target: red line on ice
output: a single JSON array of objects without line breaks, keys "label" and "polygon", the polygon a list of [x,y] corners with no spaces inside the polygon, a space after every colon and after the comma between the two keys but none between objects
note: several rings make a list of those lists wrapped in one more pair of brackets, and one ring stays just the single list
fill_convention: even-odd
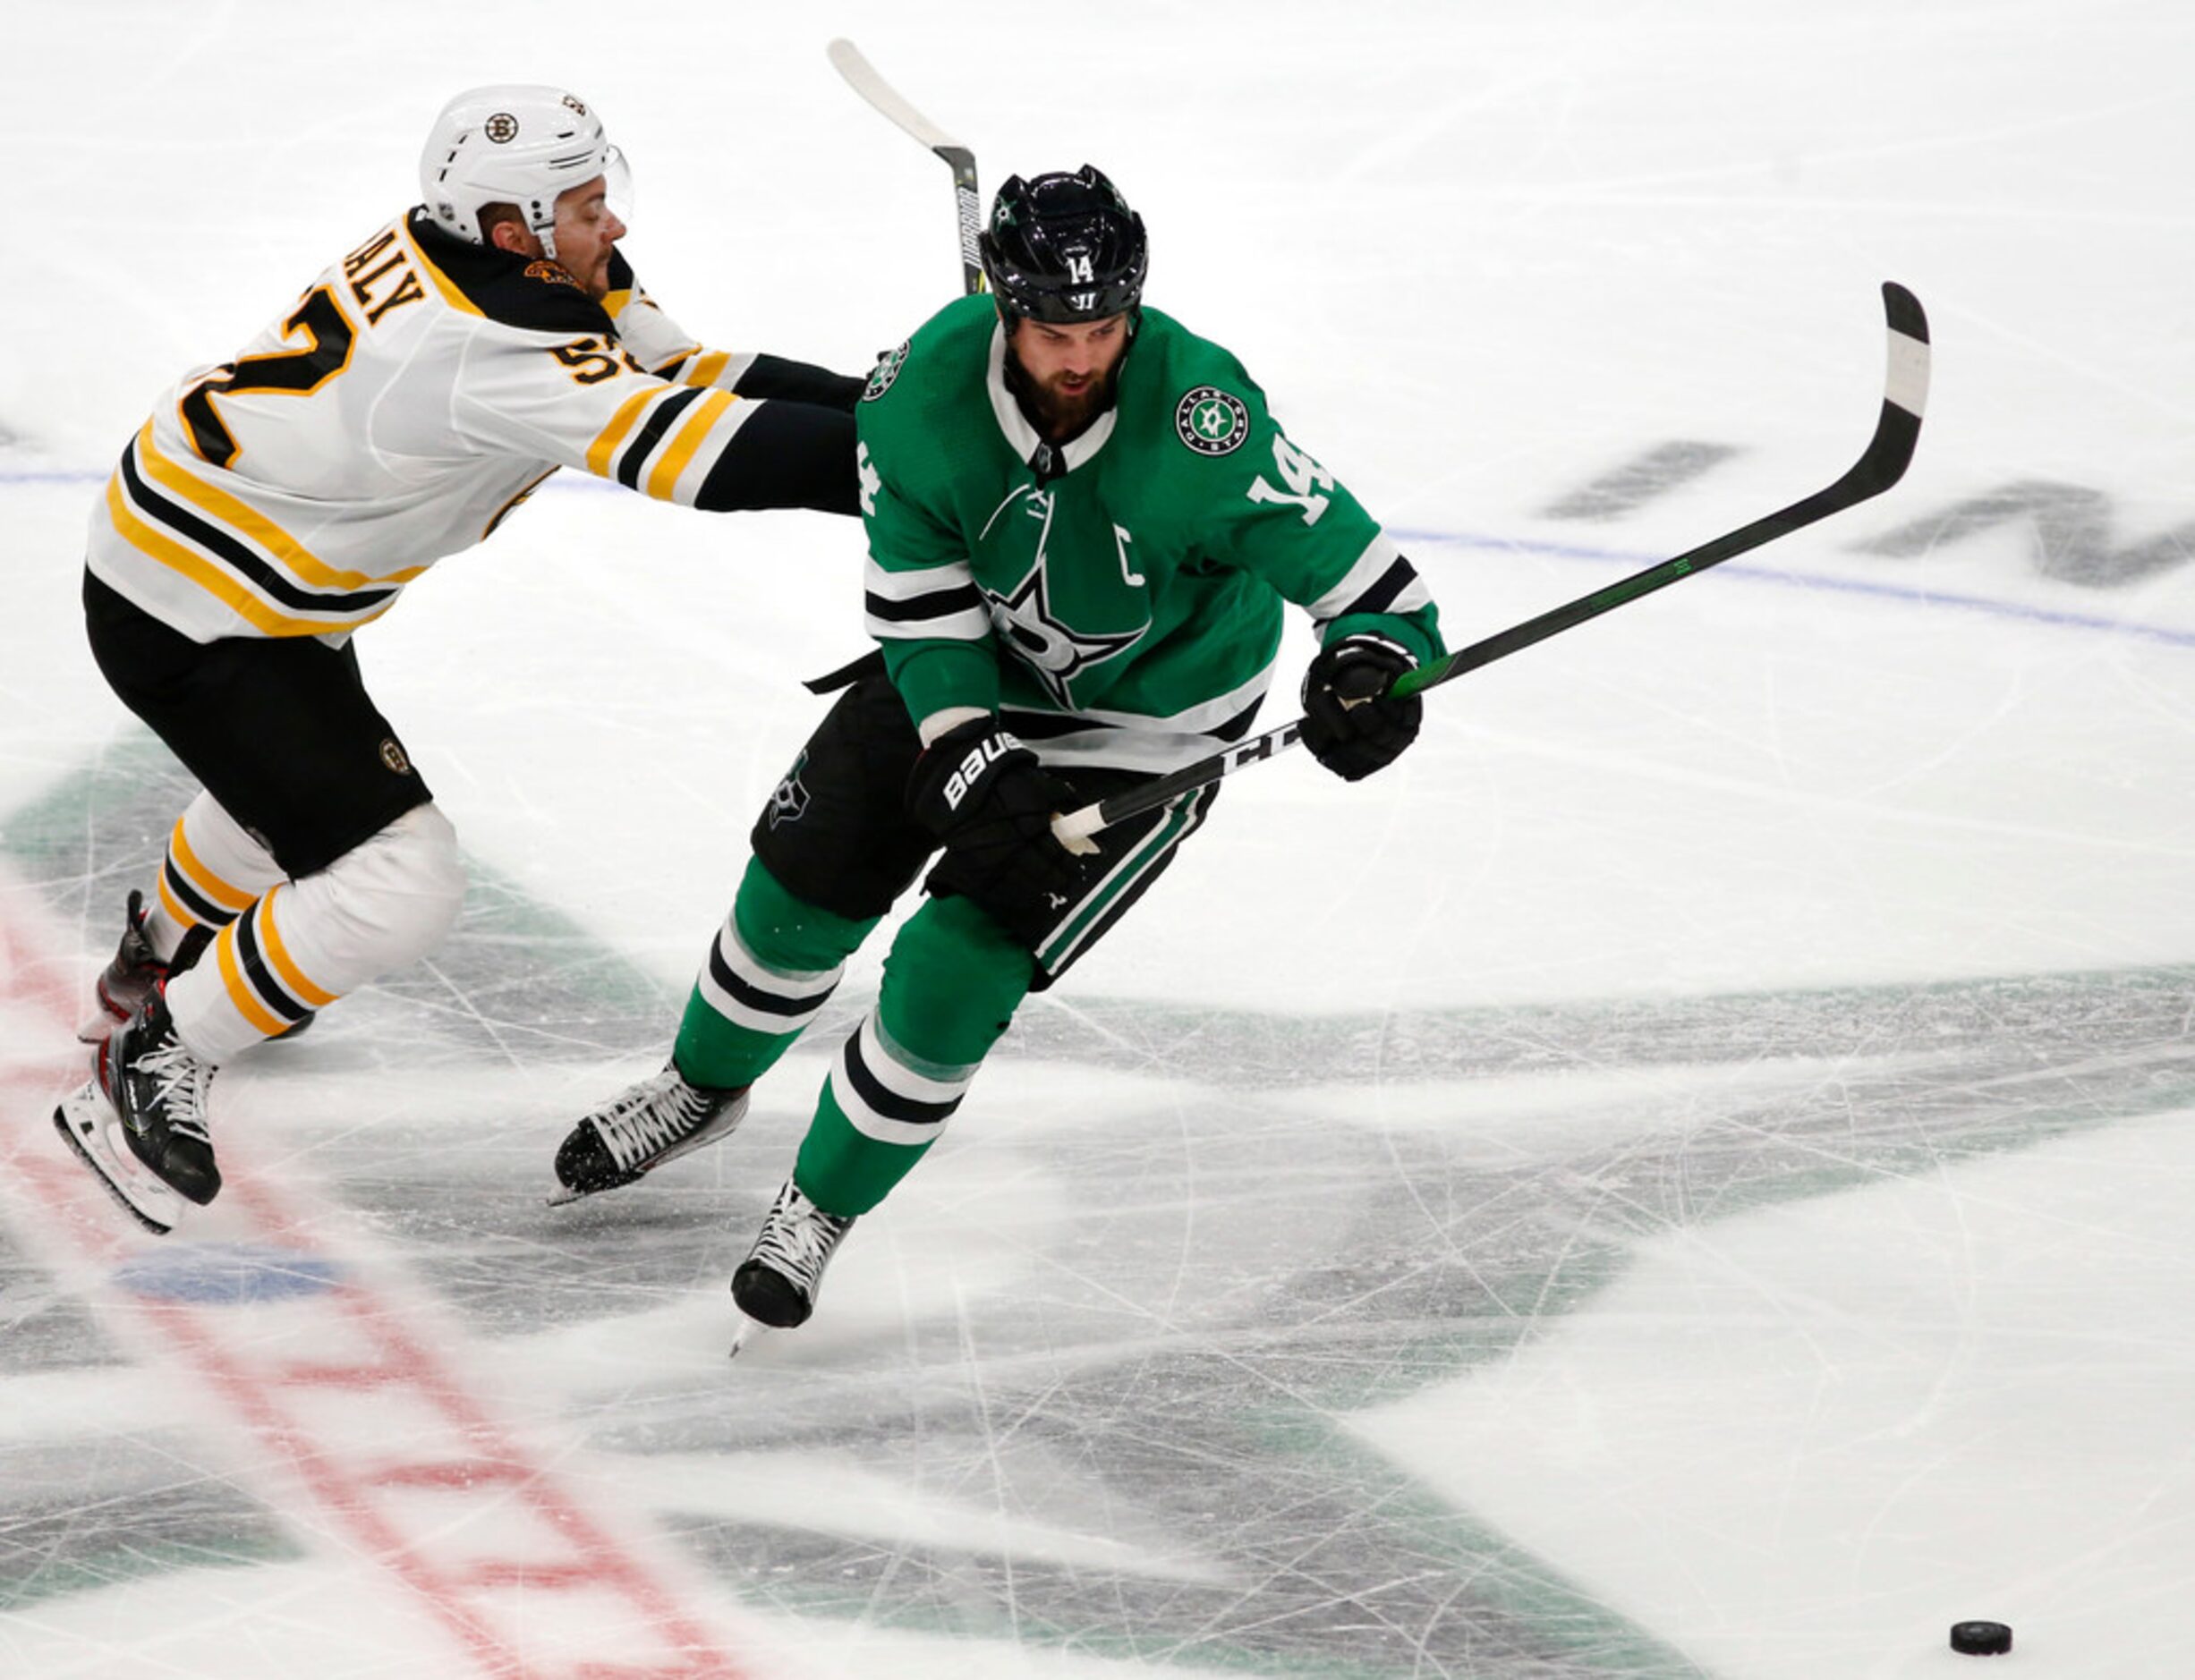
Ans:
[{"label": "red line on ice", "polygon": [[[678,1604],[676,1592],[615,1540],[404,1326],[399,1310],[354,1282],[343,1282],[320,1297],[351,1321],[375,1350],[370,1362],[302,1362],[259,1372],[223,1342],[217,1310],[146,1296],[110,1284],[98,1290],[98,1304],[112,1313],[132,1313],[150,1333],[146,1345],[179,1352],[266,1448],[286,1465],[372,1557],[411,1591],[487,1673],[502,1680],[616,1674],[623,1680],[739,1680],[745,1673]],[[160,1238],[140,1239],[57,1139],[49,1153],[30,1140],[60,1095],[88,1073],[89,1055],[72,1067],[58,1057],[0,1074],[6,1110],[20,1117],[0,1135],[0,1157],[33,1204],[42,1229],[63,1233],[76,1257],[105,1273]],[[528,1660],[466,1600],[467,1591],[523,1587],[543,1590],[610,1589],[642,1611],[666,1648],[679,1654],[668,1665]],[[380,1492],[408,1488],[461,1494],[475,1489],[507,1504],[515,1494],[569,1552],[566,1559],[532,1562],[489,1558],[438,1571],[378,1501]],[[438,1412],[465,1444],[462,1456],[424,1456],[415,1463],[347,1464],[342,1448],[303,1428],[276,1396],[316,1387],[339,1392],[407,1390]],[[17,887],[0,899],[0,1003],[25,1006],[69,1033],[73,1032],[81,984],[4,912]],[[245,1210],[259,1232],[294,1250],[312,1248],[310,1224],[286,1209],[277,1190],[259,1174],[243,1172],[225,1187],[225,1208]]]}]

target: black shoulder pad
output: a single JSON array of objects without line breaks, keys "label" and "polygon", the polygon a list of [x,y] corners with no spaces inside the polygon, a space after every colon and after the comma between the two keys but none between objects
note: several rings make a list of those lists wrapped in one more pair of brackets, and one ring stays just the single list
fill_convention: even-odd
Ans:
[{"label": "black shoulder pad", "polygon": [[556,333],[605,334],[613,330],[605,310],[560,265],[455,238],[415,211],[409,226],[425,255],[477,310],[492,320],[518,327]]}]

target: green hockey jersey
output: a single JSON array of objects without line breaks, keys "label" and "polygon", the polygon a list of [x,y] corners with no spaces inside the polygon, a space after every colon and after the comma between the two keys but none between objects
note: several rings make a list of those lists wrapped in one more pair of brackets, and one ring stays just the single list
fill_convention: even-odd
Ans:
[{"label": "green hockey jersey", "polygon": [[1120,369],[1117,403],[1078,439],[1054,450],[1033,428],[1004,383],[1005,335],[988,296],[951,303],[876,368],[857,409],[862,499],[870,553],[865,576],[868,625],[915,719],[962,706],[992,710],[1046,761],[1162,772],[1195,761],[1246,733],[1270,682],[1288,601],[1306,609],[1323,639],[1371,630],[1407,647],[1421,663],[1442,652],[1433,601],[1413,566],[1343,486],[1289,441],[1267,412],[1263,393],[1229,353],[1148,308]]}]

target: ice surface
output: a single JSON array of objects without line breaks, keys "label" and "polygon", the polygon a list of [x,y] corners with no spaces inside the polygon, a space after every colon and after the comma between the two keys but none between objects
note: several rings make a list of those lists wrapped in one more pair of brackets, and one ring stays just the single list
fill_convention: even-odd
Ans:
[{"label": "ice surface", "polygon": [[[1078,19],[1004,6],[586,10],[566,2],[325,14],[252,4],[16,8],[10,125],[21,140],[0,413],[10,601],[0,640],[0,1675],[30,1676],[737,1676],[1776,1677],[1953,1674],[1953,1620],[2011,1621],[2020,1675],[2162,1676],[2194,1634],[2186,1221],[2195,1158],[2195,334],[2184,7],[1922,4],[1122,4]],[[818,712],[798,681],[859,650],[857,532],[819,516],[708,519],[562,479],[360,639],[368,677],[461,832],[474,884],[447,948],[221,1073],[216,1108],[230,1190],[178,1239],[140,1238],[71,1164],[47,1117],[83,1067],[70,1030],[190,785],[111,699],[84,652],[74,604],[83,519],[144,406],[184,368],[225,359],[333,256],[409,199],[418,136],[448,92],[487,80],[562,79],[597,101],[640,175],[630,254],[670,312],[710,341],[860,368],[957,284],[947,172],[839,86],[821,47],[841,32],[979,157],[984,177],[1097,161],[1153,225],[1152,301],[1238,352],[1296,437],[1401,534],[1460,642],[1536,614],[1825,484],[1865,441],[1882,382],[1881,280],[1917,291],[1936,339],[1933,404],[1913,471],[1893,495],[1450,686],[1396,771],[1347,791],[1297,757],[1242,776],[1150,904],[1019,1022],[931,1159],[847,1241],[816,1321],[727,1360],[727,1278],[791,1157],[831,1048],[874,996],[878,943],[733,1141],[599,1202],[545,1208],[554,1144],[584,1106],[657,1065],[761,803]]]}]

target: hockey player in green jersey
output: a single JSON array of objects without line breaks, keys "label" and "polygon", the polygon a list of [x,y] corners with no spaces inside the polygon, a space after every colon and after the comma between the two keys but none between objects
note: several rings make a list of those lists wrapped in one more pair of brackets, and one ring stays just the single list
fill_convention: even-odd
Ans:
[{"label": "hockey player in green jersey", "polygon": [[667,1068],[581,1120],[557,1154],[560,1201],[618,1186],[737,1125],[755,1082],[818,1014],[853,953],[932,860],[926,900],[894,938],[876,1007],[839,1050],[798,1156],[731,1288],[746,1319],[783,1328],[808,1319],[826,1263],[854,1221],[878,1205],[935,1140],[1026,993],[1050,986],[1116,924],[1204,821],[1217,787],[1195,790],[1068,850],[1052,834],[1051,818],[1199,759],[1246,734],[1270,681],[1289,603],[1306,610],[1322,644],[1304,682],[1305,742],[1326,768],[1352,781],[1390,764],[1416,737],[1420,702],[1386,697],[1394,678],[1443,652],[1431,597],[1410,564],[1344,487],[1287,437],[1236,359],[1141,301],[1148,253],[1144,225],[1104,175],[1089,166],[1004,185],[981,242],[991,292],[949,304],[877,367],[857,409],[869,627],[880,650],[818,687],[845,689],[753,828],[753,859],[699,976]]}]

